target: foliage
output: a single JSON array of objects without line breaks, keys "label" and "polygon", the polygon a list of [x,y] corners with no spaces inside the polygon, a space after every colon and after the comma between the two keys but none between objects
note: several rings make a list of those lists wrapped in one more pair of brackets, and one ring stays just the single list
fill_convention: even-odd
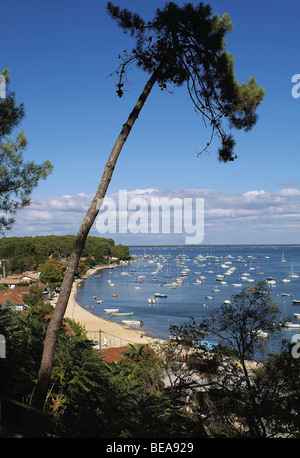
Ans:
[{"label": "foliage", "polygon": [[[298,362],[292,357],[290,348],[282,353],[270,356],[265,363],[252,361],[249,359],[260,346],[259,331],[263,330],[272,335],[278,330],[273,321],[278,308],[269,295],[270,290],[264,282],[258,282],[251,288],[244,288],[241,293],[234,295],[230,301],[211,313],[209,317],[198,325],[193,319],[179,327],[173,327],[172,331],[193,346],[190,368],[205,375],[205,380],[202,384],[205,389],[195,389],[193,393],[195,407],[210,435],[217,437],[283,437],[299,435],[299,422],[296,405],[299,401],[299,382],[300,370]],[[197,349],[197,343],[202,339],[203,331],[218,339],[219,343],[211,353]]]},{"label": "foliage", "polygon": [[115,245],[112,247],[111,248],[111,257],[115,257],[121,260],[126,260],[130,259],[130,252],[129,247],[119,244],[120,245]]},{"label": "foliage", "polygon": [[210,125],[212,131],[211,138],[204,149],[206,150],[215,134],[220,137],[219,159],[224,162],[232,161],[237,157],[233,151],[235,143],[232,133],[226,133],[226,127],[223,120],[227,120],[230,128],[250,130],[258,120],[255,111],[263,98],[264,90],[258,86],[253,76],[244,84],[239,84],[234,73],[234,62],[233,55],[225,51],[225,37],[232,29],[232,24],[227,13],[220,17],[216,14],[211,16],[211,6],[200,3],[196,6],[190,3],[180,7],[172,2],[167,3],[163,9],[157,9],[154,20],[146,22],[138,15],[114,5],[109,1],[108,6],[108,12],[118,23],[123,30],[136,37],[136,45],[129,54],[126,50],[122,58],[123,62],[116,73],[118,77],[117,94],[122,97],[127,68],[131,67],[134,62],[147,73],[157,73],[157,80],[162,90],[167,88],[168,83],[179,87],[185,84],[196,111],[201,114],[205,125]]},{"label": "foliage", "polygon": [[[36,270],[50,258],[57,261],[68,258],[74,244],[75,236],[70,235],[64,236],[53,236],[19,237],[3,237],[0,241],[0,259],[6,259],[6,272],[21,273],[27,270]],[[79,267],[77,274],[85,273],[85,269],[96,264],[107,262],[105,257],[118,255],[122,259],[128,258],[129,254],[129,248],[119,244],[114,252],[114,240],[91,236],[87,238],[86,244],[82,254],[87,259]]]},{"label": "foliage", "polygon": [[[10,216],[1,216],[0,221],[0,232],[10,229],[14,221],[13,215],[20,209],[30,204],[30,195],[41,179],[45,179],[51,173],[53,168],[49,160],[40,165],[35,164],[35,162],[24,162],[23,155],[27,146],[27,140],[23,131],[19,131],[14,140],[9,136],[17,126],[18,127],[25,115],[23,103],[17,106],[15,100],[15,93],[8,91],[5,98],[0,98],[0,159],[1,163],[0,178],[0,210]],[[9,87],[9,73],[7,70],[1,73],[6,77],[6,87]]]},{"label": "foliage", "polygon": [[52,262],[48,262],[42,267],[40,275],[40,281],[44,283],[49,286],[52,290],[61,285],[63,278],[63,274],[62,270],[57,264],[57,263]]}]

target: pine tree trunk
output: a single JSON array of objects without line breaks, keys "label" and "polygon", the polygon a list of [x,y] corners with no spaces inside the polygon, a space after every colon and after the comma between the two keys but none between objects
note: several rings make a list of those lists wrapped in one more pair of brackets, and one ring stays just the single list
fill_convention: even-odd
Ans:
[{"label": "pine tree trunk", "polygon": [[156,70],[147,83],[127,121],[124,125],[113,148],[104,170],[101,181],[94,198],[82,223],[75,241],[68,263],[57,304],[47,330],[37,384],[36,384],[32,399],[32,404],[35,408],[42,409],[44,405],[51,376],[53,364],[55,348],[59,329],[66,310],[74,278],[74,275],[89,232],[98,214],[110,182],[118,158],[132,128],[139,115],[141,110],[157,79],[158,72]]}]

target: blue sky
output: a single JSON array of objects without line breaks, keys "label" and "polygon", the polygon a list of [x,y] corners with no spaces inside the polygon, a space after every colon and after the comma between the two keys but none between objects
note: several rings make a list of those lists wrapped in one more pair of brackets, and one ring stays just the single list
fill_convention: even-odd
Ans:
[{"label": "blue sky", "polygon": [[[167,196],[176,191],[183,196],[187,190],[210,191],[207,209],[224,209],[224,195],[231,210],[231,220],[226,233],[221,229],[227,227],[221,214],[211,227],[208,213],[204,243],[299,243],[299,217],[297,212],[300,189],[299,131],[300,111],[300,100],[292,97],[292,76],[300,72],[300,46],[299,23],[300,5],[297,0],[240,2],[236,0],[211,0],[212,11],[220,13],[229,12],[234,29],[227,37],[227,50],[234,54],[236,76],[240,82],[246,82],[252,75],[265,90],[265,97],[258,111],[259,121],[250,133],[236,132],[236,151],[238,158],[234,163],[220,164],[217,160],[217,142],[210,148],[211,154],[198,158],[197,154],[207,142],[210,132],[203,128],[201,118],[196,115],[184,87],[175,89],[173,95],[154,88],[122,152],[108,191],[109,196],[125,189],[129,191],[155,189]],[[114,142],[149,76],[134,68],[128,76],[130,82],[125,97],[120,100],[115,93],[115,79],[108,76],[118,67],[118,54],[132,45],[132,39],[123,33],[106,12],[106,0],[0,0],[1,29],[0,68],[8,67],[11,73],[11,89],[16,92],[17,100],[25,103],[26,117],[22,125],[29,140],[26,159],[38,162],[48,159],[54,164],[54,173],[33,192],[33,206],[21,212],[13,229],[8,235],[32,235],[50,233],[76,233],[89,201],[96,190],[105,164]],[[254,200],[252,207],[257,209],[256,222],[246,224],[236,216],[237,206],[251,195],[260,200],[262,194],[253,191],[263,191],[265,215],[270,214],[271,220],[264,224],[258,210],[262,201]],[[151,19],[157,7],[164,7],[165,1],[121,0],[115,3],[138,13],[146,19]],[[77,210],[73,220],[63,206],[66,194]],[[284,191],[284,209],[274,212],[274,200],[281,198]],[[62,214],[56,215],[52,205],[55,200]],[[49,214],[42,225],[41,208]],[[127,238],[119,235],[114,238],[121,243]],[[177,5],[182,6],[187,1],[177,0]]]}]

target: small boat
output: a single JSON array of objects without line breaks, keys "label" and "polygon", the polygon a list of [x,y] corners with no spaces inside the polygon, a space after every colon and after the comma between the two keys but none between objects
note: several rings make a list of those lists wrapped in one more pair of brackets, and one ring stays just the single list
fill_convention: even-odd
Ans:
[{"label": "small boat", "polygon": [[167,295],[162,293],[155,293],[154,296],[156,297],[160,297],[167,298]]},{"label": "small boat", "polygon": [[300,328],[300,322],[299,324],[290,322],[285,322],[280,325],[283,327],[285,327],[293,329]]},{"label": "small boat", "polygon": [[104,309],[104,312],[107,313],[115,313],[119,312],[119,309],[116,309],[111,308],[107,309]]},{"label": "small boat", "polygon": [[142,326],[144,323],[142,321],[134,320],[122,320],[122,323],[126,325]]},{"label": "small boat", "polygon": [[92,299],[96,299],[96,296],[93,296]]},{"label": "small boat", "polygon": [[112,297],[118,297],[118,295],[116,294],[112,294]]},{"label": "small boat", "polygon": [[103,300],[99,300],[94,303],[96,304],[100,304],[104,301]]},{"label": "small boat", "polygon": [[293,314],[295,318],[300,319],[300,313],[295,313]]},{"label": "small boat", "polygon": [[111,316],[115,317],[128,316],[132,316],[134,312],[114,312],[110,314],[112,315]]},{"label": "small boat", "polygon": [[292,265],[289,276],[291,278],[299,278],[299,275],[298,274],[294,272],[293,267],[293,262]]},{"label": "small boat", "polygon": [[154,304],[155,303],[155,299],[153,298],[149,298],[148,301],[149,304]]},{"label": "small boat", "polygon": [[269,337],[269,333],[265,331],[259,330],[255,331],[252,331],[252,334],[256,336],[254,337],[261,338],[267,338]]},{"label": "small boat", "polygon": [[294,304],[297,305],[295,304],[299,305],[300,304],[300,300],[292,300],[293,304]]},{"label": "small boat", "polygon": [[206,296],[206,299],[209,299],[213,300],[214,298],[214,296]]}]

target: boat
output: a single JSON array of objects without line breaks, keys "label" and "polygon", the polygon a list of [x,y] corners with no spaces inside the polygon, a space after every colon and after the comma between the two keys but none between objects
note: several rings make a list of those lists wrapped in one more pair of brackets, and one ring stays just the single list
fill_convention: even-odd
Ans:
[{"label": "boat", "polygon": [[135,320],[122,320],[122,323],[126,325],[142,326],[144,324],[143,321]]},{"label": "boat", "polygon": [[116,294],[112,294],[112,297],[118,297],[118,295]]},{"label": "boat", "polygon": [[92,299],[96,299],[96,296],[93,296]]},{"label": "boat", "polygon": [[107,313],[115,313],[119,312],[119,309],[116,309],[111,308],[107,309],[104,309],[104,312]]},{"label": "boat", "polygon": [[162,293],[155,293],[154,296],[156,297],[160,297],[167,298],[167,295]]},{"label": "boat", "polygon": [[252,334],[256,336],[254,337],[261,338],[267,338],[269,337],[269,333],[265,331],[259,330],[255,330],[257,331],[252,331]]},{"label": "boat", "polygon": [[292,299],[293,304],[298,305],[300,305],[300,300],[298,300],[294,299],[293,301]]},{"label": "boat", "polygon": [[295,313],[293,314],[295,318],[300,319],[300,313]]},{"label": "boat", "polygon": [[293,271],[293,262],[292,264],[289,276],[291,278],[299,278],[299,275]]},{"label": "boat", "polygon": [[99,300],[94,303],[96,304],[100,304],[104,301],[103,300]]},{"label": "boat", "polygon": [[115,317],[128,316],[132,316],[134,312],[113,312],[112,311],[111,316]]},{"label": "boat", "polygon": [[155,299],[153,298],[149,298],[148,301],[149,304],[154,304],[155,303]]},{"label": "boat", "polygon": [[284,257],[284,250],[282,253],[282,257],[281,261],[282,263],[286,263],[286,261]]},{"label": "boat", "polygon": [[280,325],[283,327],[288,327],[286,328],[296,329],[300,328],[300,323],[298,324],[299,323],[285,322]]}]

